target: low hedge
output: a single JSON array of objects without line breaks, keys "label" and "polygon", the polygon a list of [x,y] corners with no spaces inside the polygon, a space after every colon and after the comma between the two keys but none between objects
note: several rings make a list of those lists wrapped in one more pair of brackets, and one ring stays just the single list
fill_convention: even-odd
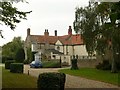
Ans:
[{"label": "low hedge", "polygon": [[52,72],[54,73],[51,72],[49,73],[43,73],[39,75],[37,82],[37,86],[39,90],[64,90],[64,88],[66,76],[64,73],[58,73]]},{"label": "low hedge", "polygon": [[6,61],[5,62],[5,69],[10,69],[10,64],[16,62],[13,60],[8,60]]},{"label": "low hedge", "polygon": [[24,69],[23,63],[11,63],[10,68],[10,72],[15,73],[23,73],[23,69]]},{"label": "low hedge", "polygon": [[46,62],[42,62],[43,68],[60,68],[61,66],[60,62],[56,61],[44,61]]}]

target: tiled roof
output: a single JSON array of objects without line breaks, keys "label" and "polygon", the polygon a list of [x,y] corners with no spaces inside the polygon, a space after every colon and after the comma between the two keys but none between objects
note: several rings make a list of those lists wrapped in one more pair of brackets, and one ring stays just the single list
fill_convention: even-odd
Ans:
[{"label": "tiled roof", "polygon": [[55,43],[58,39],[57,38],[59,37],[54,36],[50,36],[38,35],[31,35],[30,40],[31,38],[32,43],[37,43],[35,42],[40,43],[46,43],[55,44]]},{"label": "tiled roof", "polygon": [[71,36],[67,35],[65,36],[60,36],[58,39],[65,45],[74,45],[83,44],[83,38],[82,40],[81,35],[77,34],[75,35],[69,35]]},{"label": "tiled roof", "polygon": [[81,36],[82,35],[76,34],[78,35],[72,35],[72,44],[83,44],[83,40]]},{"label": "tiled roof", "polygon": [[60,40],[62,44],[67,45],[74,45],[83,44],[83,39],[81,39],[81,35],[77,34],[75,35],[71,35],[57,36],[51,36],[37,35],[30,35],[31,42],[34,43],[47,43],[54,44],[58,41],[56,40]]}]

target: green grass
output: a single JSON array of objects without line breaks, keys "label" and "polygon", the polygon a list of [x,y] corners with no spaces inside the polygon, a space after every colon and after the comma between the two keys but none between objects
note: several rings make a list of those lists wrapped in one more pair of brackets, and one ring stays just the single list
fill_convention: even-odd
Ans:
[{"label": "green grass", "polygon": [[88,68],[82,68],[78,70],[75,70],[65,69],[59,70],[59,72],[63,72],[63,73],[72,75],[77,76],[78,76],[90,79],[101,81],[108,83],[109,83],[113,84],[118,85],[118,82],[120,86],[120,76],[118,81],[118,73],[111,73],[110,71],[96,70],[98,69]]},{"label": "green grass", "polygon": [[26,75],[26,74],[12,73],[8,70],[6,70],[3,66],[2,71],[2,87],[5,88],[37,88],[37,78],[30,76]]}]

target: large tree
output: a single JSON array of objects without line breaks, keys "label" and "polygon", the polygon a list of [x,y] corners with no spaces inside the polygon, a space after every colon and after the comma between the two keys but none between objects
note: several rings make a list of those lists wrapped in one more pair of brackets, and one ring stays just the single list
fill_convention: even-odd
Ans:
[{"label": "large tree", "polygon": [[[1,25],[5,25],[9,26],[12,30],[14,30],[16,26],[16,23],[20,23],[21,21],[21,19],[27,19],[26,16],[27,18],[27,13],[28,15],[31,11],[26,12],[20,11],[15,7],[13,7],[13,3],[17,3],[21,1],[23,2],[25,0],[12,0],[8,2],[4,2],[4,0],[1,2],[0,3],[0,23]],[[3,30],[0,30],[0,34],[3,39],[3,37],[1,31]]]},{"label": "large tree", "polygon": [[10,42],[2,46],[2,55],[4,59],[4,57],[10,59],[15,59],[13,60],[17,59],[14,57],[16,57],[16,53],[17,53],[19,49],[23,48],[23,44],[24,44],[23,40],[21,40],[21,37],[14,37],[14,39]]},{"label": "large tree", "polygon": [[86,43],[86,48],[89,54],[92,55],[96,50],[98,53],[99,54],[105,54],[106,48],[107,50],[109,46],[111,50],[113,55],[112,62],[112,66],[111,70],[112,72],[116,72],[116,61],[117,61],[119,60],[116,60],[120,58],[120,49],[119,51],[120,45],[120,6],[120,2],[114,3],[105,3],[105,2],[98,4],[97,2],[93,3],[90,2],[88,7],[82,8],[77,8],[75,13],[76,15],[76,17],[74,23],[74,28],[76,32],[80,32],[82,34],[84,41],[85,45]]}]

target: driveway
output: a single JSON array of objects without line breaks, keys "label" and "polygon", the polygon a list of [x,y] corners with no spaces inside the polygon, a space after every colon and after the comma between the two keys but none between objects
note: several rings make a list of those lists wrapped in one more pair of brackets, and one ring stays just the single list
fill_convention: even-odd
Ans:
[{"label": "driveway", "polygon": [[[66,74],[66,79],[65,88],[117,88],[119,87],[111,84],[110,84],[98,81],[88,79],[80,77],[70,75]],[[33,76],[38,77],[40,73],[49,72],[58,72],[59,69],[61,69],[61,68],[45,68],[34,69],[29,67],[29,65],[25,65],[24,68],[24,73],[27,74],[28,74],[28,70],[29,71],[29,75]],[[63,67],[62,70],[63,69],[64,69]]]}]

